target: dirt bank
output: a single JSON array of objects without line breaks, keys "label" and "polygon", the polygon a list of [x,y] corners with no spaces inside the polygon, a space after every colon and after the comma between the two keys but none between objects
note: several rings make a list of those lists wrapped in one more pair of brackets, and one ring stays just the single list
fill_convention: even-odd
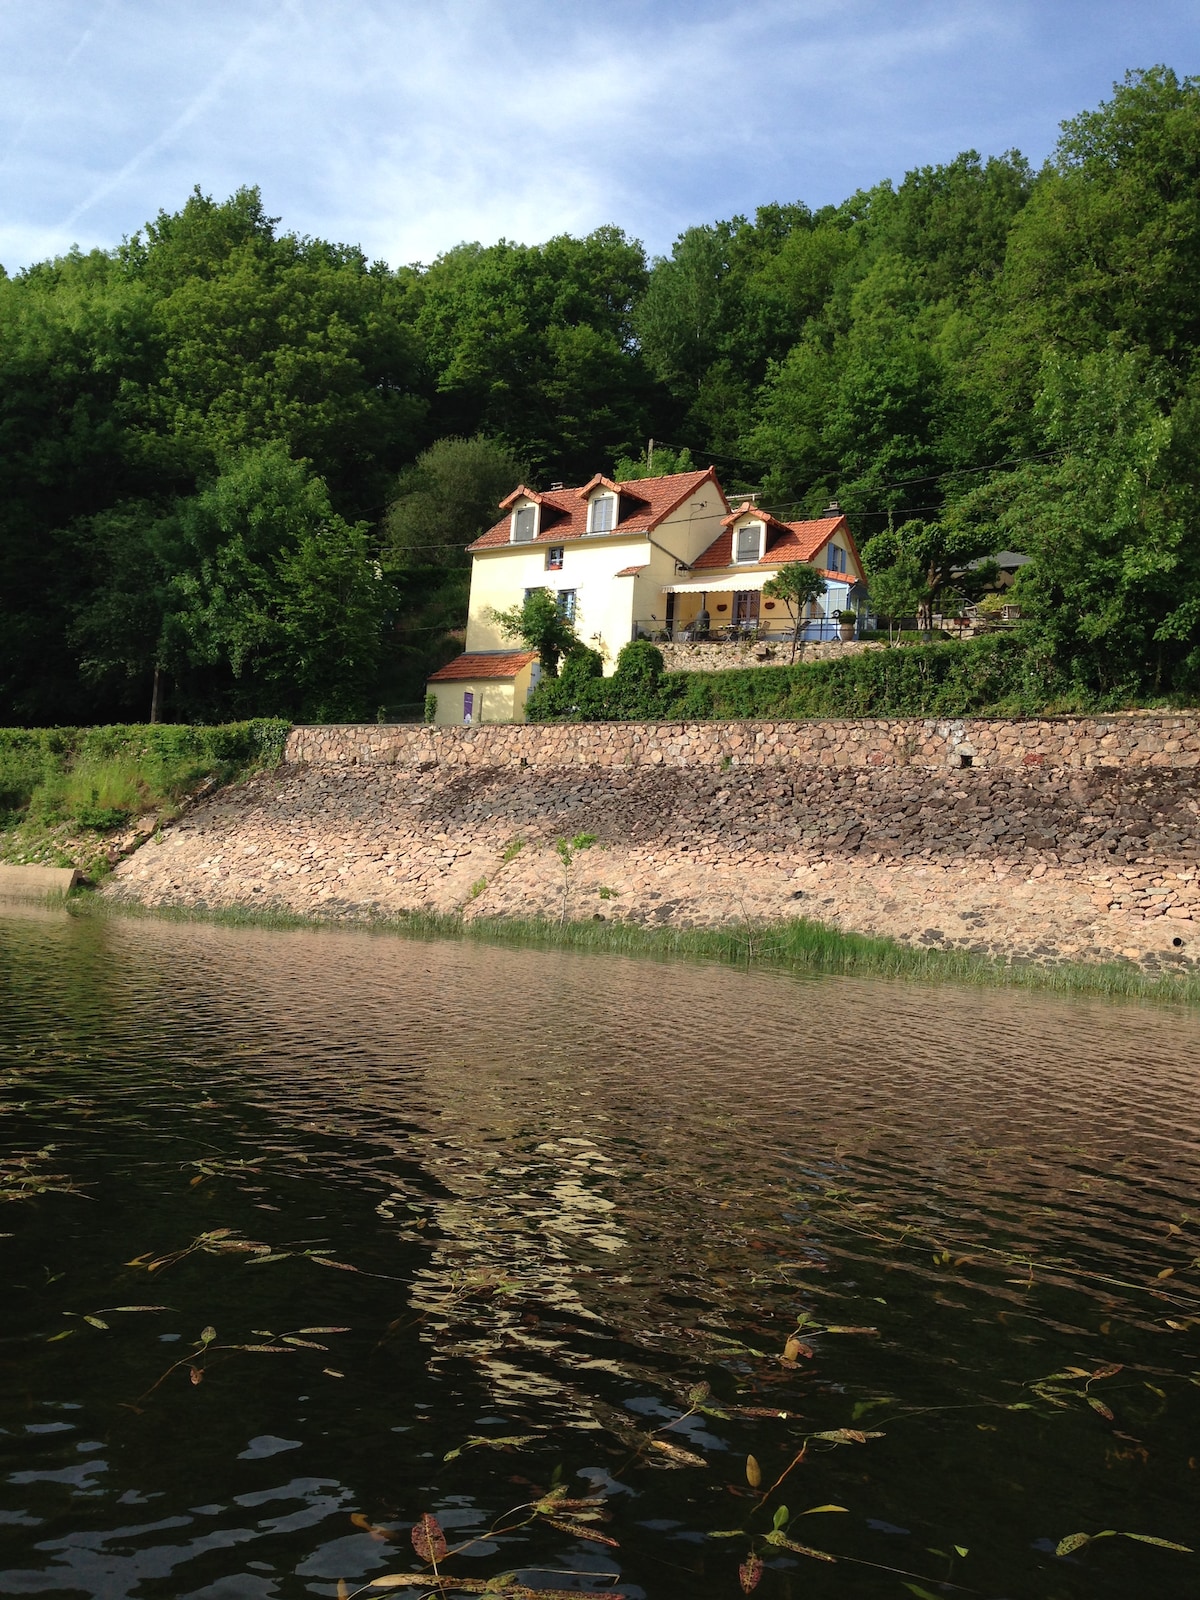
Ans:
[{"label": "dirt bank", "polygon": [[[1153,971],[1200,959],[1200,775],[1191,743],[1200,728],[1176,719],[1006,726],[1027,729],[1009,748],[991,725],[820,724],[842,730],[859,755],[852,764],[833,761],[808,724],[809,752],[777,745],[769,764],[756,725],[725,725],[726,753],[709,727],[692,749],[680,730],[659,730],[638,759],[615,758],[598,729],[297,730],[288,749],[322,758],[293,762],[200,804],[118,867],[103,893],[151,905],[231,906],[353,917],[417,909],[476,916],[598,917],[653,925],[749,924],[805,915],[845,930],[1025,961],[1131,960]],[[1009,751],[986,765],[951,765],[963,752]],[[1035,749],[1028,727],[1051,730]]]}]

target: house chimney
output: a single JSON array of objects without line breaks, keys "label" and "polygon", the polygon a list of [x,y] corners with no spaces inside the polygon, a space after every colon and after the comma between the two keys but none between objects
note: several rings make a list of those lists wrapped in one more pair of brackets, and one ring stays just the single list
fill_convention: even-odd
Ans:
[{"label": "house chimney", "polygon": [[556,482],[552,482],[550,486],[551,491],[561,491],[564,487],[564,483],[560,481]]},{"label": "house chimney", "polygon": [[843,514],[839,503],[835,500],[831,500],[822,516],[827,517],[839,517]]}]

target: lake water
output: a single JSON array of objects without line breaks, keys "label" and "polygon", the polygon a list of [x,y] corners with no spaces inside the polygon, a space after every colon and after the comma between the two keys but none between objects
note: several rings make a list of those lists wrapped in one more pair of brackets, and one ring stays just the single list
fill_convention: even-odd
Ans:
[{"label": "lake water", "polygon": [[[452,1546],[440,1569],[475,1585],[508,1571],[525,1587],[659,1597],[736,1597],[751,1552],[764,1562],[759,1596],[1195,1596],[1200,1556],[1116,1536],[1055,1555],[1065,1537],[1111,1530],[1200,1547],[1200,1022],[1191,1012],[1018,994],[747,973],[726,968],[334,932],[275,932],[13,910],[0,917],[0,1052],[4,1127],[0,1227],[0,1594],[232,1600],[353,1593],[378,1575],[420,1571],[409,1530],[428,1512]],[[834,1562],[766,1541],[781,1506],[781,1536]]]}]

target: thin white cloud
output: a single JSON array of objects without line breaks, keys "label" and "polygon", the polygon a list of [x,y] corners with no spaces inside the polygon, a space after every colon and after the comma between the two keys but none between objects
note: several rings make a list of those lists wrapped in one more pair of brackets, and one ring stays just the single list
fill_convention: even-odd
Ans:
[{"label": "thin white cloud", "polygon": [[220,197],[257,182],[269,209],[298,231],[354,242],[394,263],[429,259],[463,239],[539,239],[615,221],[659,251],[685,226],[778,200],[839,201],[856,188],[974,147],[988,154],[1018,144],[1037,161],[1051,148],[1059,119],[1097,101],[1127,66],[1168,58],[1183,72],[1197,68],[1192,0],[1162,0],[1138,15],[1121,0],[566,0],[226,0],[191,6],[120,0],[45,0],[36,8],[0,8],[0,146],[13,154],[0,175],[0,257],[10,266],[62,248],[66,237],[109,246],[163,208],[176,209],[195,184]]},{"label": "thin white cloud", "polygon": [[253,50],[269,33],[274,22],[288,6],[280,5],[270,21],[262,21],[250,29],[228,54],[218,69],[169,125],[125,162],[118,170],[99,184],[72,209],[55,231],[63,232],[71,230],[80,218],[121,187],[140,169],[178,140],[181,134],[213,107],[242,64]]}]

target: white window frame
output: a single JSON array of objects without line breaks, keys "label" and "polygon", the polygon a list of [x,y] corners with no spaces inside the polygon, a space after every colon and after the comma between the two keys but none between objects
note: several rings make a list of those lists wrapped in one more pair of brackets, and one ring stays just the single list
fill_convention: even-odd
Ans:
[{"label": "white window frame", "polygon": [[[588,515],[588,534],[607,533],[615,531],[618,519],[617,496],[610,491],[593,495],[589,502]],[[601,528],[596,526],[598,508],[605,502],[610,503],[612,508],[611,513],[612,521],[608,527]]]},{"label": "white window frame", "polygon": [[[744,565],[759,561],[763,553],[763,541],[765,526],[762,522],[745,522],[735,527],[732,555],[734,564]],[[754,533],[756,540],[756,547],[752,555],[741,555],[740,550],[741,536],[746,533]]]},{"label": "white window frame", "polygon": [[560,616],[568,623],[574,624],[578,608],[577,588],[556,590],[555,599]]},{"label": "white window frame", "polygon": [[[536,502],[526,502],[513,508],[511,517],[510,542],[516,544],[528,544],[536,541],[540,531],[540,508]],[[529,538],[518,538],[517,534],[519,514],[530,510],[533,514],[533,531]]]},{"label": "white window frame", "polygon": [[545,566],[545,571],[561,571],[564,565],[565,557],[565,550],[563,546],[552,546],[547,547]]}]

